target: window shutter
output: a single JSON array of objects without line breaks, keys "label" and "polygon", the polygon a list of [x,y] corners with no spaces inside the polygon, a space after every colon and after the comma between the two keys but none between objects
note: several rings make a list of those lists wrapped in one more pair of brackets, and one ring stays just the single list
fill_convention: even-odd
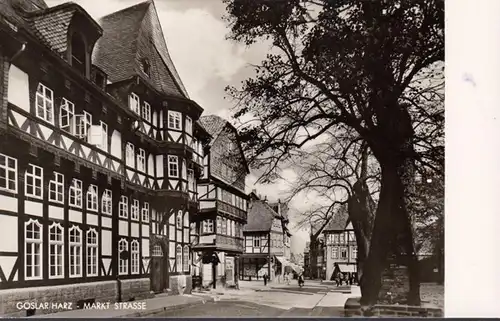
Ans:
[{"label": "window shutter", "polygon": [[90,135],[90,144],[98,146],[101,146],[102,142],[102,136],[103,138],[102,131],[102,127],[99,125],[93,125],[91,126]]}]

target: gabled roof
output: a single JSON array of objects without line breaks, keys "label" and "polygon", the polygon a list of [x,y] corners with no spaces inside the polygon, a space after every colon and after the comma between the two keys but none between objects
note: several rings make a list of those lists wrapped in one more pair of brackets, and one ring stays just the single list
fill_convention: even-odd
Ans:
[{"label": "gabled roof", "polygon": [[156,89],[164,94],[184,98],[190,98],[178,74],[169,54],[155,6],[153,0],[149,0],[103,17],[100,21],[104,34],[97,43],[93,55],[93,60],[95,64],[108,74],[108,78],[112,83],[130,79],[138,75],[144,76],[142,64],[146,58],[150,66],[150,74],[149,83]]},{"label": "gabled roof", "polygon": [[279,216],[265,201],[259,200],[255,200],[250,203],[247,218],[247,224],[244,226],[243,231],[248,232],[266,232],[271,230],[273,219],[278,218],[279,220]]},{"label": "gabled roof", "polygon": [[334,215],[332,219],[328,225],[327,225],[323,231],[324,232],[337,232],[344,231],[346,228],[348,224],[349,220],[348,212],[345,210],[338,210]]},{"label": "gabled roof", "polygon": [[[202,116],[199,120],[201,124],[207,131],[212,137],[211,142],[210,140],[209,146],[212,146],[219,136],[224,130],[226,126],[232,129],[235,133],[238,138],[238,132],[235,127],[226,120],[216,115],[207,115],[206,116]],[[238,148],[242,157],[245,168],[247,173],[251,173],[245,156],[240,144],[237,143]]]}]

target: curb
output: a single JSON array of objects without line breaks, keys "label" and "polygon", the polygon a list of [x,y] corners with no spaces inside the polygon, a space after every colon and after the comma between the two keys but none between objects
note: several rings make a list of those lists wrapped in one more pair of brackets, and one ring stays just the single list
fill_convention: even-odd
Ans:
[{"label": "curb", "polygon": [[197,302],[194,302],[184,303],[176,305],[159,308],[138,312],[136,312],[124,315],[119,316],[115,317],[117,318],[142,317],[149,316],[169,311],[173,311],[188,307],[193,305],[200,304],[204,304],[207,302],[214,302],[214,298],[209,297],[209,298],[201,300]]}]

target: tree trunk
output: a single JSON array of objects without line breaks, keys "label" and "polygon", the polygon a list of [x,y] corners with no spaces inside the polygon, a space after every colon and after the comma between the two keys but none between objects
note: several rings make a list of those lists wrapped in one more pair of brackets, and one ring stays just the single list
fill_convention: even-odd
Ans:
[{"label": "tree trunk", "polygon": [[313,279],[317,279],[317,273],[318,275],[317,267],[318,247],[318,238],[313,235],[311,235],[310,246],[310,278]]},{"label": "tree trunk", "polygon": [[409,274],[409,292],[404,303],[420,305],[419,289],[418,264],[413,243],[413,237],[411,220],[406,208],[405,185],[406,166],[391,162],[387,163],[381,163],[382,175],[380,196],[377,210],[367,259],[363,271],[361,282],[364,291],[361,301],[362,305],[369,306],[376,304],[379,300],[382,283],[382,272],[388,268],[388,258],[393,259],[399,265],[407,265]]}]

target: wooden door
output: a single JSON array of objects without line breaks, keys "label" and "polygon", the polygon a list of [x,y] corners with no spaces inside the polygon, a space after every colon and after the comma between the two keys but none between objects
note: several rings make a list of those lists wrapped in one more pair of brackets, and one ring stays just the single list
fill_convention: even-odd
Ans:
[{"label": "wooden door", "polygon": [[151,290],[156,293],[161,293],[167,288],[168,284],[168,265],[167,267],[165,256],[161,246],[156,244],[153,248],[153,251],[151,259]]}]

